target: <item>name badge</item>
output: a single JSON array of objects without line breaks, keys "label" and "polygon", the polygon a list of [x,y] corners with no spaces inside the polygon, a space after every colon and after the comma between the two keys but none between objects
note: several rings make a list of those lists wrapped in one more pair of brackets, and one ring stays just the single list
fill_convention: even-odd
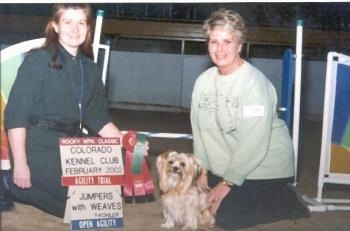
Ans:
[{"label": "name badge", "polygon": [[249,106],[244,106],[243,109],[243,117],[260,117],[264,116],[264,106],[258,105],[247,105]]}]

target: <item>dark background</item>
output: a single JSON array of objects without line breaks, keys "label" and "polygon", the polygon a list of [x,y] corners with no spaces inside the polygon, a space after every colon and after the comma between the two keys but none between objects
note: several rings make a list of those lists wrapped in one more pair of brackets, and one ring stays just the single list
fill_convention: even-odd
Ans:
[{"label": "dark background", "polygon": [[[128,19],[148,21],[160,21],[181,22],[202,23],[205,18],[213,11],[222,7],[233,9],[239,12],[246,20],[248,26],[277,27],[295,27],[295,22],[298,18],[304,20],[304,27],[323,30],[344,31],[350,31],[350,2],[288,2],[266,3],[234,3],[92,3],[91,5],[94,10],[101,9],[105,10],[105,18],[120,19]],[[40,15],[51,15],[52,4],[0,4],[0,13],[15,14]]]}]

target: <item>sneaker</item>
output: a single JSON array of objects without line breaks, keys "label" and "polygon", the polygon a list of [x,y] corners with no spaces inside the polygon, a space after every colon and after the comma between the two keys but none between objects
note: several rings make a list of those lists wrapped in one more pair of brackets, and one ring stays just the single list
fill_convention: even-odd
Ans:
[{"label": "sneaker", "polygon": [[1,185],[0,192],[0,211],[3,212],[11,210],[14,206],[13,199],[11,194],[9,190],[10,187],[8,182],[10,177],[12,175],[10,171],[6,170],[1,170],[0,177],[0,187]]}]

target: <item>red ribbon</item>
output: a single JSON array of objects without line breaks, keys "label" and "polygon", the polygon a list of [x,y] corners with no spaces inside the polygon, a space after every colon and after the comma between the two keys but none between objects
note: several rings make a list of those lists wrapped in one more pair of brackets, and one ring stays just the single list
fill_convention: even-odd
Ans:
[{"label": "red ribbon", "polygon": [[126,151],[125,155],[124,176],[124,182],[123,186],[124,190],[124,196],[142,196],[152,194],[154,193],[155,189],[149,169],[144,157],[142,161],[141,172],[142,173],[136,174],[132,172],[132,164],[135,146],[137,142],[137,133],[134,131],[128,131],[123,137],[123,145]]}]

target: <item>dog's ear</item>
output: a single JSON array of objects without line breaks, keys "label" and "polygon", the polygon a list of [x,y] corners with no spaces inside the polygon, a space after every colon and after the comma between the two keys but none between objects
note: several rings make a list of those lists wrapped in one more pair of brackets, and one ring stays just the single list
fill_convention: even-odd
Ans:
[{"label": "dog's ear", "polygon": [[159,174],[160,173],[162,172],[162,168],[165,167],[165,166],[169,153],[173,151],[172,150],[168,150],[168,151],[162,153],[158,155],[158,157],[156,159],[156,166],[158,170]]},{"label": "dog's ear", "polygon": [[164,192],[168,191],[167,178],[167,174],[168,158],[170,154],[171,153],[175,151],[169,150],[165,152],[160,154],[159,154],[156,160],[156,167],[158,171],[159,181],[159,188]]},{"label": "dog's ear", "polygon": [[168,156],[167,152],[166,152],[159,154],[156,159],[156,167],[158,171],[159,175],[160,174],[162,169],[164,166],[164,162],[166,159],[167,154]]},{"label": "dog's ear", "polygon": [[172,153],[176,151],[170,150],[167,151],[158,155],[158,157],[156,159],[156,167],[160,176],[164,175],[166,174],[166,170],[168,163],[168,158],[171,152]]},{"label": "dog's ear", "polygon": [[190,155],[193,160],[193,161],[195,165],[195,169],[196,167],[194,174],[194,179],[195,181],[198,180],[198,179],[201,175],[203,171],[205,171],[202,166],[201,162],[195,155],[191,153]]}]

